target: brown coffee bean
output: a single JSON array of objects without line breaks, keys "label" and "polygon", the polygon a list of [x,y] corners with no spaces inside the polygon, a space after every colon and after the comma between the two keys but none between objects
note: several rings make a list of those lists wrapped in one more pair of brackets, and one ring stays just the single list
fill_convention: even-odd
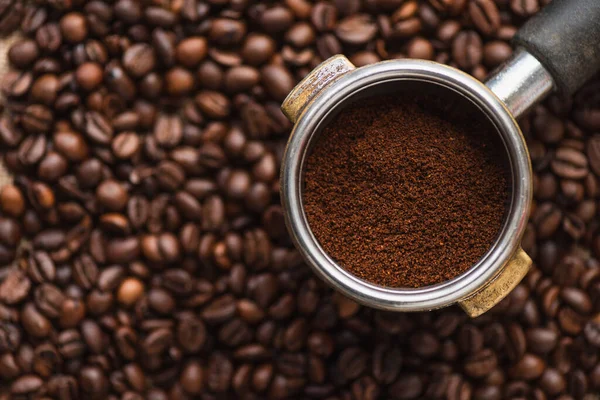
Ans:
[{"label": "brown coffee bean", "polygon": [[15,127],[13,123],[7,118],[0,118],[0,139],[5,146],[13,147],[17,146],[23,138],[23,133]]},{"label": "brown coffee bean", "polygon": [[139,137],[135,132],[124,132],[117,135],[113,140],[111,144],[112,151],[114,155],[118,158],[123,159],[128,159],[133,157],[137,154],[139,150],[141,145]]},{"label": "brown coffee bean", "polygon": [[91,140],[100,144],[109,144],[112,137],[114,133],[113,129],[108,120],[102,114],[92,111],[85,114],[85,123],[84,127],[85,133]]},{"label": "brown coffee bean", "polygon": [[8,51],[7,55],[8,59],[15,67],[22,68],[26,68],[36,60],[39,56],[39,49],[35,41],[26,39],[24,39],[19,41],[12,45]]},{"label": "brown coffee bean", "polygon": [[257,66],[267,62],[274,53],[276,48],[274,40],[269,36],[253,33],[247,36],[242,47],[241,54],[245,62],[251,65]]},{"label": "brown coffee bean", "polygon": [[586,176],[588,172],[588,161],[584,154],[572,148],[562,147],[557,150],[551,163],[552,170],[560,177],[571,179],[580,179]]},{"label": "brown coffee bean", "polygon": [[506,43],[502,41],[492,41],[485,44],[483,48],[483,61],[487,66],[491,67],[495,67],[501,64],[505,61],[511,56],[512,52],[512,48]]},{"label": "brown coffee bean", "polygon": [[[121,67],[120,63],[115,60],[106,66],[105,71],[104,81],[110,90],[111,90],[119,97],[113,97],[112,100],[116,102],[121,100],[132,101],[136,94],[137,89],[133,80],[126,74],[125,70]],[[124,111],[119,106],[118,111]]]},{"label": "brown coffee bean", "polygon": [[143,294],[144,288],[143,284],[138,280],[134,278],[130,278],[123,281],[120,285],[118,291],[117,297],[120,303],[126,306],[130,306],[134,304],[141,296]]},{"label": "brown coffee bean", "polygon": [[30,166],[38,163],[44,157],[46,150],[47,142],[46,137],[41,135],[35,136],[30,136],[25,139],[21,144],[17,153],[19,161],[24,165]]},{"label": "brown coffee bean", "polygon": [[464,9],[467,4],[467,0],[429,0],[429,2],[433,7],[439,11],[447,13],[451,15],[456,15],[460,13]]},{"label": "brown coffee bean", "polygon": [[136,44],[128,48],[123,55],[122,64],[126,71],[134,77],[141,77],[147,74],[154,69],[156,62],[156,57],[153,48],[149,45],[141,43],[140,44]]},{"label": "brown coffee bean", "polygon": [[500,26],[501,18],[497,7],[493,0],[477,0],[469,3],[469,14],[477,29],[484,34],[488,35],[493,34]]},{"label": "brown coffee bean", "polygon": [[101,84],[103,80],[103,70],[101,66],[97,63],[93,62],[87,62],[80,65],[77,69],[75,73],[75,79],[78,85],[82,88],[87,91],[91,91],[97,88],[97,86]]},{"label": "brown coffee bean", "polygon": [[128,200],[128,195],[125,187],[120,183],[114,180],[106,180],[99,185],[96,191],[97,198],[101,205],[112,211],[118,211],[124,208]]},{"label": "brown coffee bean", "polygon": [[354,16],[348,17],[340,21],[335,28],[335,34],[343,42],[355,45],[363,44],[371,40],[377,32],[377,26],[370,16],[361,14],[359,14]]},{"label": "brown coffee bean", "polygon": [[197,37],[193,37],[187,38],[178,43],[175,50],[175,56],[178,62],[186,67],[191,68],[196,66],[207,56],[207,43],[205,38],[199,36]]},{"label": "brown coffee bean", "polygon": [[527,17],[536,13],[539,9],[539,5],[538,0],[510,0],[510,6],[512,11],[516,14],[523,17]]},{"label": "brown coffee bean", "polygon": [[65,295],[55,286],[47,283],[44,283],[36,288],[34,294],[34,298],[37,308],[49,318],[56,318],[60,316],[64,302],[66,299]]},{"label": "brown coffee bean", "polygon": [[556,232],[562,220],[562,213],[555,204],[547,202],[542,204],[538,207],[532,217],[533,221],[537,228],[538,234],[541,238],[547,238]]},{"label": "brown coffee bean", "polygon": [[228,116],[230,112],[230,102],[225,96],[218,92],[214,91],[201,91],[195,98],[196,103],[201,111],[209,117],[214,118],[224,118]]},{"label": "brown coffee bean", "polygon": [[416,39],[411,40],[407,46],[407,53],[408,57],[413,58],[419,59],[432,60],[434,55],[434,49],[431,42],[419,37],[414,38]]},{"label": "brown coffee bean", "polygon": [[65,174],[68,168],[68,164],[66,159],[61,154],[51,151],[46,153],[44,157],[40,162],[38,166],[38,171],[37,173],[40,179],[47,181],[56,181]]},{"label": "brown coffee bean", "polygon": [[24,213],[25,209],[25,200],[22,192],[15,186],[11,184],[5,184],[0,190],[0,209],[5,213],[11,216],[15,217],[19,217]]},{"label": "brown coffee bean", "polygon": [[462,31],[455,38],[452,45],[452,54],[456,62],[461,68],[468,69],[473,68],[481,62],[483,56],[481,39],[477,33],[473,31]]},{"label": "brown coffee bean", "polygon": [[515,365],[511,367],[510,371],[510,375],[518,379],[530,380],[535,379],[542,375],[544,371],[545,365],[544,361],[540,358],[534,355],[527,353]]},{"label": "brown coffee bean", "polygon": [[537,328],[533,328],[526,331],[527,341],[527,347],[536,353],[540,354],[544,354],[548,353],[554,349],[557,343],[558,339],[558,333],[551,329]]},{"label": "brown coffee bean", "polygon": [[19,25],[22,19],[26,16],[25,9],[25,5],[17,1],[5,1],[0,7],[0,34],[5,35],[11,34]]},{"label": "brown coffee bean", "polygon": [[[39,49],[51,53],[57,51],[60,47],[63,41],[63,37],[61,33],[61,29],[57,23],[46,23],[39,28],[35,34],[35,38],[37,45]],[[48,72],[53,72],[51,71],[45,71]]]},{"label": "brown coffee bean", "polygon": [[596,135],[589,139],[586,148],[586,152],[591,170],[597,175],[600,175],[600,136]]},{"label": "brown coffee bean", "polygon": [[275,65],[269,65],[261,68],[261,79],[266,90],[272,95],[275,100],[282,101],[292,89],[294,85],[294,81],[288,70],[283,67]]},{"label": "brown coffee bean", "polygon": [[165,76],[165,87],[168,94],[175,96],[179,96],[187,94],[194,88],[194,84],[195,82],[193,74],[187,70],[183,68],[178,67],[174,67],[167,72]]},{"label": "brown coffee bean", "polygon": [[33,337],[40,338],[47,337],[50,333],[52,329],[52,326],[49,320],[40,313],[33,303],[26,303],[21,312],[21,321],[26,332]]},{"label": "brown coffee bean", "polygon": [[181,119],[175,115],[162,114],[158,116],[154,129],[154,136],[156,139],[157,143],[163,147],[171,148],[179,144],[183,136],[183,129]]},{"label": "brown coffee bean", "polygon": [[382,345],[376,347],[373,356],[373,372],[375,379],[381,383],[386,384],[390,384],[398,377],[402,363],[402,355],[400,350],[396,348],[388,348]]},{"label": "brown coffee bean", "polygon": [[185,173],[181,167],[177,164],[169,161],[165,161],[160,163],[155,173],[155,176],[158,183],[164,189],[168,191],[175,191],[182,185],[185,180]]},{"label": "brown coffee bean", "polygon": [[60,21],[60,28],[62,35],[67,41],[72,42],[81,42],[86,38],[88,34],[88,30],[87,23],[85,17],[81,14],[76,12],[72,12],[63,16]]},{"label": "brown coffee bean", "polygon": [[465,371],[468,376],[475,377],[483,377],[489,375],[497,366],[497,359],[496,355],[492,350],[488,349],[484,349],[479,352],[469,356],[465,362]]},{"label": "brown coffee bean", "polygon": [[260,81],[260,73],[256,69],[245,66],[240,66],[238,67],[234,67],[228,70],[224,77],[224,86],[227,91],[232,92],[241,92],[250,90]]},{"label": "brown coffee bean", "polygon": [[44,74],[35,80],[31,88],[30,92],[33,99],[46,105],[51,106],[54,102],[56,100],[59,89],[60,82],[57,76],[53,74]]},{"label": "brown coffee bean", "polygon": [[22,376],[12,382],[10,386],[10,391],[13,396],[23,396],[27,397],[32,396],[36,396],[42,388],[43,384],[43,380],[39,377],[35,375],[31,374]]},{"label": "brown coffee bean", "polygon": [[150,6],[145,9],[145,17],[146,21],[152,25],[154,25],[166,28],[171,26],[175,24],[177,17],[174,13],[167,9],[160,7],[154,6]]},{"label": "brown coffee bean", "polygon": [[78,133],[70,131],[59,131],[54,134],[53,141],[56,150],[68,159],[72,161],[81,161],[87,158],[89,153],[89,148],[83,137]]},{"label": "brown coffee bean", "polygon": [[175,60],[175,41],[173,36],[166,31],[162,29],[155,29],[152,34],[152,41],[155,52],[156,50],[157,59],[161,60],[162,63],[167,66],[171,66]]},{"label": "brown coffee bean", "polygon": [[246,28],[245,23],[225,18],[219,18],[212,21],[212,22],[209,34],[210,39],[221,45],[233,45],[239,43],[244,37],[246,33]]},{"label": "brown coffee bean", "polygon": [[560,372],[551,368],[547,368],[544,372],[540,379],[540,385],[545,392],[549,395],[555,395],[560,393],[564,390],[566,386],[566,382],[564,378]]},{"label": "brown coffee bean", "polygon": [[27,132],[32,134],[39,133],[45,133],[50,130],[54,118],[51,110],[42,105],[33,104],[26,108],[22,117],[22,123],[23,127]]},{"label": "brown coffee bean", "polygon": [[108,390],[108,383],[103,371],[98,366],[86,366],[79,371],[79,380],[81,383],[82,394],[87,397],[92,398],[103,398],[106,394]]},{"label": "brown coffee bean", "polygon": [[406,374],[401,377],[389,387],[388,393],[391,398],[401,400],[410,399],[414,399],[419,398],[423,390],[424,384],[422,378],[415,374]]},{"label": "brown coffee bean", "polygon": [[326,31],[331,30],[335,27],[337,20],[337,9],[333,5],[323,2],[319,2],[313,6],[311,14],[311,21],[312,23],[318,31]]},{"label": "brown coffee bean", "polygon": [[0,284],[0,288],[2,291],[0,295],[0,299],[6,304],[10,305],[19,303],[26,298],[30,291],[31,287],[31,282],[26,275],[19,270],[15,269],[11,269]]}]

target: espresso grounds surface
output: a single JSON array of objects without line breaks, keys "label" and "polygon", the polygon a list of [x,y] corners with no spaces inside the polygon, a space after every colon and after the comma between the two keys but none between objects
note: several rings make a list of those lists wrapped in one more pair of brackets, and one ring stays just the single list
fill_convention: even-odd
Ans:
[{"label": "espresso grounds surface", "polygon": [[445,106],[428,107],[436,101],[431,98],[407,99],[385,96],[355,103],[344,110],[329,123],[309,156],[305,177],[305,209],[311,229],[326,252],[339,264],[354,275],[373,283],[390,287],[420,287],[449,280],[464,272],[481,258],[496,239],[502,224],[509,196],[509,174],[502,146],[488,121],[479,121],[475,116],[450,110]]}]

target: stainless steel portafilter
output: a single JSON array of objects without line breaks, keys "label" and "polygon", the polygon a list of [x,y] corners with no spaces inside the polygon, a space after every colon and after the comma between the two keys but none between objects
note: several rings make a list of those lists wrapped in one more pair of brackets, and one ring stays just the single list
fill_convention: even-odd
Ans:
[{"label": "stainless steel portafilter", "polygon": [[[436,309],[457,303],[471,316],[478,316],[493,307],[521,281],[531,266],[531,260],[521,247],[521,240],[527,223],[532,197],[532,170],[526,145],[516,119],[554,91],[564,96],[569,96],[600,69],[600,0],[555,0],[521,28],[513,40],[515,48],[513,56],[484,83],[454,68],[433,62],[420,60],[392,60],[357,68],[341,55],[331,57],[316,68],[293,89],[282,105],[283,112],[295,124],[284,155],[281,176],[281,194],[288,229],[298,250],[319,276],[345,295],[363,304],[376,308],[395,311],[416,311]],[[492,123],[503,142],[510,165],[512,195],[503,226],[496,241],[482,258],[466,272],[451,280],[438,284],[414,289],[383,287],[361,280],[341,267],[325,252],[312,233],[303,208],[303,173],[308,153],[324,127],[348,104],[362,98],[388,94],[399,94],[419,90],[451,100],[466,99]]]}]

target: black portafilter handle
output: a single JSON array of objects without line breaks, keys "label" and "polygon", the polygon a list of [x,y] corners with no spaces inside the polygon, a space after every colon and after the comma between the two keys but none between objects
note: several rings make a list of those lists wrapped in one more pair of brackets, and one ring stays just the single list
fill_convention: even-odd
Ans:
[{"label": "black portafilter handle", "polygon": [[540,61],[552,76],[559,92],[563,95],[571,95],[600,70],[600,0],[553,0],[550,4],[543,8],[541,12],[531,19],[518,31],[513,40],[514,45],[525,49]]}]

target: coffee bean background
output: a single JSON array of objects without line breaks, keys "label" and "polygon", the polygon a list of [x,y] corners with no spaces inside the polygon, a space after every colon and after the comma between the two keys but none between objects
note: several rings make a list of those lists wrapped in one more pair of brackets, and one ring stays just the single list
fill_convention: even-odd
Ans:
[{"label": "coffee bean background", "polygon": [[37,0],[27,4],[19,0],[0,0],[0,34],[18,31],[20,38],[7,50],[11,71],[3,75],[0,126],[1,159],[15,180],[0,191],[0,373],[0,399],[318,399],[341,400],[398,399],[597,399],[600,391],[600,220],[597,208],[600,195],[600,79],[589,83],[572,99],[551,98],[521,121],[535,170],[535,199],[523,246],[535,261],[530,274],[503,302],[482,317],[470,321],[458,308],[418,314],[385,313],[364,308],[332,292],[311,273],[291,244],[285,230],[278,194],[278,169],[290,126],[278,108],[292,87],[324,58],[343,52],[358,66],[385,59],[407,57],[431,59],[458,67],[481,79],[510,55],[509,40],[520,25],[549,1],[545,0],[345,0],[322,1],[176,0]]}]

